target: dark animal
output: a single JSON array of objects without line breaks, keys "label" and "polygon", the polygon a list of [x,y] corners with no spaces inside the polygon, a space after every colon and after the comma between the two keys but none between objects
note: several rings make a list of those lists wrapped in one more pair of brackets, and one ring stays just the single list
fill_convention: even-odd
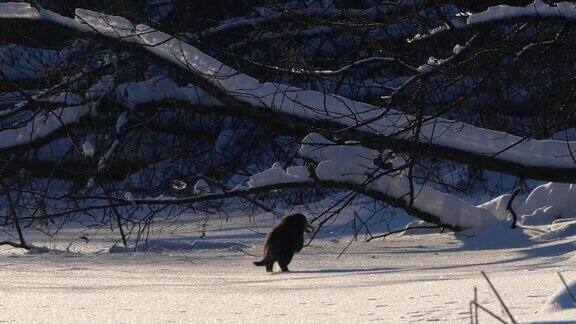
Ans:
[{"label": "dark animal", "polygon": [[267,272],[272,272],[274,263],[277,261],[283,273],[289,271],[288,266],[292,259],[294,254],[302,249],[304,241],[304,231],[310,233],[314,228],[310,225],[306,217],[301,214],[293,214],[283,218],[280,223],[275,226],[268,234],[265,243],[263,257],[261,261],[253,262],[257,266],[265,266]]}]

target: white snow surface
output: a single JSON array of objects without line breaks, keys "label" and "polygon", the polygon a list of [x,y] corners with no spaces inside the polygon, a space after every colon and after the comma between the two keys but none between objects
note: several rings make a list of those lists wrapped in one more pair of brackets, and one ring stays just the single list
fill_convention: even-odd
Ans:
[{"label": "white snow surface", "polygon": [[544,310],[548,312],[554,312],[567,309],[576,309],[576,303],[574,299],[576,296],[576,280],[566,287],[562,284],[558,284],[559,287],[549,300]]},{"label": "white snow surface", "polygon": [[[264,236],[254,233],[251,229],[264,233],[273,225],[272,215],[260,215],[252,219],[234,216],[226,221],[215,218],[208,222],[205,236],[201,240],[196,221],[204,219],[205,215],[187,215],[168,235],[161,224],[151,235],[147,249],[136,252],[120,248],[111,253],[107,250],[117,242],[118,233],[66,228],[55,238],[28,235],[34,243],[56,249],[67,249],[73,252],[57,251],[45,254],[26,253],[9,247],[0,247],[0,284],[4,298],[0,304],[0,319],[4,321],[56,323],[100,322],[153,323],[159,322],[194,323],[216,322],[343,323],[373,321],[383,323],[427,322],[458,323],[469,322],[469,302],[473,297],[473,288],[478,287],[478,301],[497,314],[503,315],[499,304],[479,272],[485,270],[514,316],[520,322],[568,318],[570,310],[555,312],[545,309],[551,297],[561,284],[555,272],[561,271],[567,280],[576,280],[574,249],[576,238],[571,238],[519,247],[472,248],[475,237],[458,238],[445,234],[388,237],[385,241],[354,242],[338,260],[338,255],[348,244],[350,237],[328,235],[315,240],[293,259],[290,265],[291,273],[266,274],[262,268],[251,265],[261,254]],[[481,324],[494,322],[485,314],[480,312]],[[79,235],[88,235],[90,242],[78,239]]]}]

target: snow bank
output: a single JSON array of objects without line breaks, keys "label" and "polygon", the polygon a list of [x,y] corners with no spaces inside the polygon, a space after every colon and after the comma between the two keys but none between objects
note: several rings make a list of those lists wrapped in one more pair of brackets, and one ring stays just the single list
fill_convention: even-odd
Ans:
[{"label": "snow bank", "polygon": [[576,140],[576,128],[571,128],[553,134],[550,138],[550,139],[560,141],[572,141]]},{"label": "snow bank", "polygon": [[[517,214],[520,222],[525,225],[545,225],[552,224],[555,220],[576,217],[576,184],[558,183],[554,183],[550,182],[536,187],[523,199],[519,197],[513,202],[512,207]],[[512,194],[504,194],[478,206],[485,209],[501,220],[510,221],[511,217],[509,211],[505,209]]]},{"label": "snow bank", "polygon": [[534,241],[531,235],[523,230],[522,228],[511,229],[509,223],[500,221],[480,228],[474,228],[459,232],[458,239],[464,243],[463,248],[471,250],[482,250],[505,249],[520,247],[525,247],[533,245]]},{"label": "snow bank", "polygon": [[555,223],[550,227],[550,231],[539,235],[534,238],[534,240],[539,241],[547,241],[556,240],[576,236],[576,222],[572,221],[568,221],[559,223]]},{"label": "snow bank", "polygon": [[570,293],[566,288],[563,284],[557,291],[556,291],[548,301],[545,306],[543,312],[556,312],[561,310],[572,309],[576,308],[576,304],[573,298],[570,294],[571,292],[576,298],[576,280],[567,286],[570,290]]},{"label": "snow bank", "polygon": [[485,203],[478,205],[479,208],[484,208],[497,218],[504,221],[507,221],[512,217],[506,209],[508,202],[511,197],[511,194],[504,194],[493,199]]},{"label": "snow bank", "polygon": [[[368,191],[376,191],[397,199],[404,200],[407,204],[410,200],[410,183],[408,177],[399,173],[381,174],[377,167],[372,165],[373,159],[380,154],[376,151],[357,146],[353,142],[346,145],[339,145],[328,140],[318,134],[312,133],[305,138],[299,151],[300,155],[318,162],[316,174],[320,180],[347,182],[354,184]],[[452,195],[446,194],[426,186],[414,184],[414,208],[438,217],[441,222],[467,228],[485,226],[498,221],[487,209],[471,205]]]},{"label": "snow bank", "polygon": [[546,183],[535,188],[526,198],[519,208],[518,214],[523,216],[519,217],[525,225],[537,225],[550,224],[555,220],[561,218],[576,217],[576,184],[550,183]]}]

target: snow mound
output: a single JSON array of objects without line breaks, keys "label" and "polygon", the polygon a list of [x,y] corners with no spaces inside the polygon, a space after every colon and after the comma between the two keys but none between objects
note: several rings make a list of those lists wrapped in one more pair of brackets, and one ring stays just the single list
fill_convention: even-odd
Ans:
[{"label": "snow mound", "polygon": [[478,206],[480,208],[486,209],[488,211],[500,220],[507,221],[509,220],[510,216],[509,212],[506,209],[509,199],[510,201],[511,194],[504,194]]},{"label": "snow mound", "polygon": [[[299,154],[304,157],[318,162],[315,172],[320,181],[331,181],[350,184],[357,186],[368,192],[374,192],[409,203],[411,188],[409,178],[400,172],[384,172],[374,165],[374,158],[380,156],[380,152],[359,146],[357,143],[349,142],[342,145],[333,142],[316,133],[311,133],[303,139]],[[440,222],[454,225],[464,228],[470,228],[490,225],[499,220],[485,209],[470,204],[455,196],[438,191],[430,187],[415,183],[413,187],[415,195],[414,196],[413,207],[418,210],[438,217]],[[371,175],[377,175],[374,179]]]},{"label": "snow mound", "polygon": [[520,219],[524,225],[538,225],[551,224],[555,219],[571,217],[576,209],[576,184],[554,183],[550,182],[535,188],[527,197],[519,210]]},{"label": "snow mound", "polygon": [[[515,199],[512,205],[514,211],[518,214],[519,222],[525,225],[535,226],[552,224],[555,220],[576,217],[575,209],[576,211],[576,184],[560,183],[549,182],[535,188],[523,199],[519,198]],[[476,207],[485,209],[500,220],[510,222],[511,216],[509,212],[506,208],[512,194],[504,194]]]},{"label": "snow mound", "polygon": [[524,232],[522,228],[511,229],[509,224],[505,222],[501,222],[488,226],[466,230],[458,233],[457,236],[464,244],[464,249],[475,250],[483,250],[504,249],[529,246],[535,243],[530,235]]},{"label": "snow mound", "polygon": [[248,247],[244,244],[236,242],[199,240],[192,243],[183,241],[161,240],[149,240],[146,242],[142,242],[135,246],[124,247],[116,245],[112,246],[109,250],[110,253],[120,253],[143,252],[160,253],[174,251],[208,250],[218,249],[221,250],[236,251],[244,249]]},{"label": "snow mound", "polygon": [[533,239],[540,241],[544,241],[555,240],[569,237],[576,236],[576,222],[563,222],[561,223],[556,223],[551,226],[551,231],[537,236]]},{"label": "snow mound", "polygon": [[548,313],[553,312],[569,309],[576,309],[576,304],[571,294],[576,297],[576,281],[575,281],[568,285],[569,292],[564,285],[556,291],[548,301],[543,311]]}]

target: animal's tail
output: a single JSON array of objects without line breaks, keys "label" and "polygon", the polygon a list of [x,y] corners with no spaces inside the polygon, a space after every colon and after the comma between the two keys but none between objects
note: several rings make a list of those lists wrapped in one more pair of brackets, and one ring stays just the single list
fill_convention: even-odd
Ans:
[{"label": "animal's tail", "polygon": [[259,266],[265,266],[265,259],[264,259],[260,261],[257,261],[253,262],[254,265]]}]

